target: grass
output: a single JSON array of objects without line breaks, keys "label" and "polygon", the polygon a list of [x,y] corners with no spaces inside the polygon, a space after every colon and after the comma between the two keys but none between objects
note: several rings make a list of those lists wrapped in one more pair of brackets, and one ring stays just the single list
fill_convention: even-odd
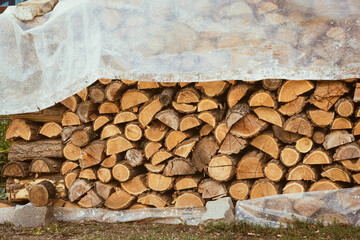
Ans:
[{"label": "grass", "polygon": [[356,227],[348,225],[342,225],[335,222],[327,226],[319,222],[318,223],[302,222],[295,219],[292,224],[287,227],[273,228],[243,222],[231,223],[218,222],[200,226],[176,225],[155,224],[147,223],[98,223],[94,222],[82,223],[53,223],[47,227],[31,228],[27,228],[15,227],[8,224],[0,225],[0,230],[1,236],[5,239],[128,239],[133,240],[138,239],[155,240],[166,240],[179,239],[183,240],[224,239],[292,239],[360,239],[360,227]]}]

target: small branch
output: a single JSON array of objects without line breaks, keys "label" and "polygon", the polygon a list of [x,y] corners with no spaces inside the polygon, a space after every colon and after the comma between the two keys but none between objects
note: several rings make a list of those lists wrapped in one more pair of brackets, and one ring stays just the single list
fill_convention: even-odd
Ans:
[{"label": "small branch", "polygon": [[4,150],[0,151],[0,154],[4,153],[8,153],[9,152],[8,148],[7,150]]}]

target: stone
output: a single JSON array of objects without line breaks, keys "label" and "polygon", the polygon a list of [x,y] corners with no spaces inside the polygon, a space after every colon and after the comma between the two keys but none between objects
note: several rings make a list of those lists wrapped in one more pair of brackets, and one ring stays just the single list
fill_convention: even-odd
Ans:
[{"label": "stone", "polygon": [[13,219],[13,215],[15,210],[15,207],[2,207],[4,208],[0,208],[0,224],[11,223]]},{"label": "stone", "polygon": [[234,211],[234,206],[232,201],[230,197],[226,197],[213,201],[208,201],[206,204],[206,211],[201,220],[202,220],[203,223],[210,221],[216,221],[233,222],[235,218]]},{"label": "stone", "polygon": [[29,203],[25,205],[16,205],[13,217],[12,222],[15,226],[32,227],[44,226],[48,226],[52,220],[52,207],[36,207],[30,203]]},{"label": "stone", "polygon": [[16,6],[15,13],[14,13],[16,18],[22,21],[28,21],[32,20],[37,16],[41,16],[53,10],[56,5],[58,2],[58,0],[28,0],[27,2],[21,3]]}]

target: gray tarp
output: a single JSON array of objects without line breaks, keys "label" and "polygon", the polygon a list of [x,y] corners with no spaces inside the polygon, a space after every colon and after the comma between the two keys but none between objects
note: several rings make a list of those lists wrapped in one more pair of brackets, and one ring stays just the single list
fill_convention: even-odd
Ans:
[{"label": "gray tarp", "polygon": [[0,114],[11,114],[35,111],[46,108],[66,98],[94,82],[98,78],[120,78],[147,81],[204,81],[233,79],[238,80],[257,80],[267,78],[306,79],[342,79],[359,77],[360,57],[359,51],[360,23],[360,2],[356,0],[213,0],[75,0],[62,0],[52,12],[29,22],[20,22],[13,15],[14,8],[9,8],[0,17]]}]

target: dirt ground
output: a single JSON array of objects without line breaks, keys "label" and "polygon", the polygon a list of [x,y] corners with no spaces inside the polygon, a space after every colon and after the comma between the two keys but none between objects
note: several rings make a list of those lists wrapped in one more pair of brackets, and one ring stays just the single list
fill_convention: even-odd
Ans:
[{"label": "dirt ground", "polygon": [[172,225],[145,223],[106,223],[88,222],[86,223],[53,223],[47,227],[31,228],[15,227],[9,224],[0,225],[0,239],[4,239],[8,240],[13,239],[19,240],[30,239],[38,240],[49,239],[125,239],[169,240],[171,239],[188,240],[235,239],[235,240],[262,239],[315,239],[360,239],[360,227],[355,227],[347,225],[333,224],[326,227],[320,224],[298,222],[290,227],[277,229],[252,225],[242,222],[234,224],[217,223],[213,224],[196,226],[180,225]]}]

